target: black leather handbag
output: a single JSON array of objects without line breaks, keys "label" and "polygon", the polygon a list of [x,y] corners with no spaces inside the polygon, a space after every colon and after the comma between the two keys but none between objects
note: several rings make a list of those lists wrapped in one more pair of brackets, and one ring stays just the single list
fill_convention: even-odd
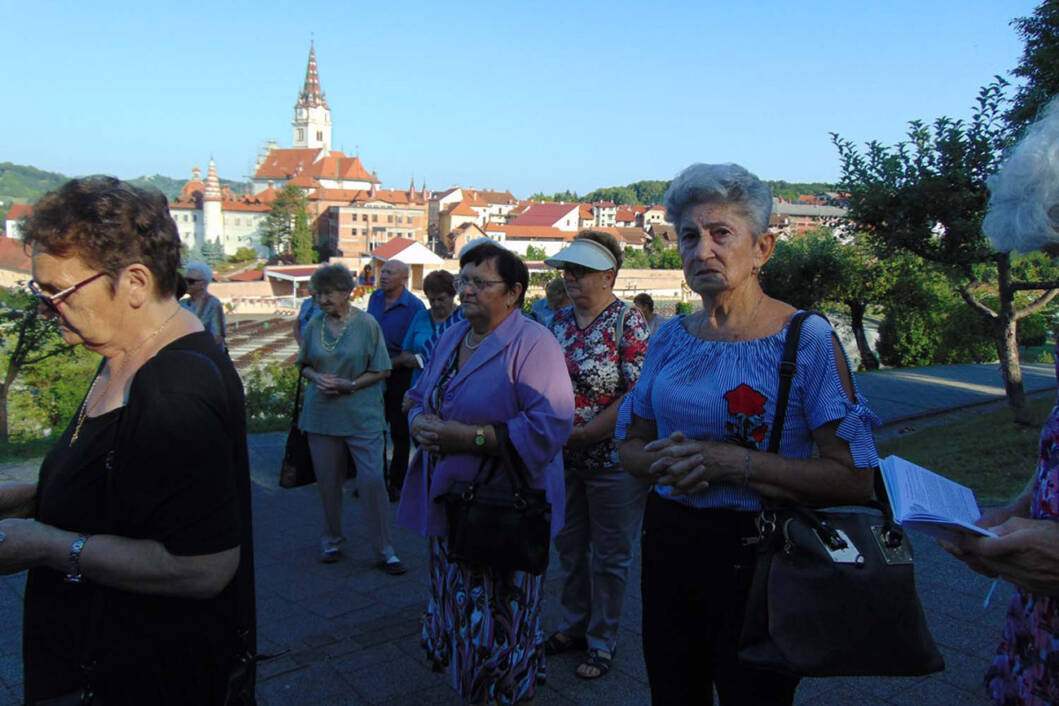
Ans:
[{"label": "black leather handbag", "polygon": [[316,480],[306,432],[298,428],[297,422],[301,407],[301,395],[303,379],[299,374],[292,417],[279,477],[279,487],[284,488],[296,488],[315,482]]},{"label": "black leather handbag", "polygon": [[538,575],[545,573],[549,559],[551,520],[551,508],[544,491],[528,487],[528,470],[511,443],[505,424],[495,424],[498,456],[483,458],[473,482],[455,482],[446,493],[436,498],[436,502],[444,502],[448,526],[446,554],[451,561],[503,570],[516,570]]},{"label": "black leather handbag", "polygon": [[[757,519],[760,538],[753,580],[747,603],[738,656],[745,663],[798,676],[903,676],[928,674],[944,669],[944,661],[929,631],[915,587],[912,546],[893,518],[877,468],[874,481],[878,500],[865,505],[816,509],[768,501]],[[786,340],[776,415],[768,450],[777,453],[796,362],[801,325],[810,312],[799,312],[792,321]]]}]

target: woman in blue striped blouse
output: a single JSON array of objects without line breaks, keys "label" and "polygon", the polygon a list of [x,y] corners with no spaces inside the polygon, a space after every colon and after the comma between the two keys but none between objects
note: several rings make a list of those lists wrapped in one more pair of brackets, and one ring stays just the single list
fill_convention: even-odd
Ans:
[{"label": "woman in blue striped blouse", "polygon": [[664,196],[668,219],[675,225],[685,278],[690,288],[702,297],[703,311],[667,321],[652,339],[639,383],[625,398],[615,432],[626,471],[654,483],[645,514],[642,548],[643,644],[654,704],[709,704],[715,686],[722,703],[791,704],[798,679],[742,665],[735,655],[754,564],[755,517],[764,496],[823,506],[863,501],[872,495],[872,469],[878,461],[870,428],[878,421],[855,390],[843,348],[820,316],[806,319],[778,455],[764,452],[773,419],[785,336],[794,307],[765,295],[757,276],[772,254],[776,237],[767,231],[772,202],[769,188],[741,166],[695,164],[680,173]]}]

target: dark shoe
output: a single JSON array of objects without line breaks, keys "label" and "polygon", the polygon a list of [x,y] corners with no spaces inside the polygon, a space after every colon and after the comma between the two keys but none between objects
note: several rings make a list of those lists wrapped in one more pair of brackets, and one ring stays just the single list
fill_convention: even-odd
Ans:
[{"label": "dark shoe", "polygon": [[562,632],[555,632],[548,638],[544,644],[545,655],[549,656],[556,655],[571,651],[581,651],[587,649],[587,640],[584,636],[578,637],[570,636]]},{"label": "dark shoe", "polygon": [[[590,649],[588,652],[588,658],[579,665],[575,673],[580,679],[590,680],[599,678],[604,676],[609,672],[612,662],[613,654],[603,657],[604,651],[597,649]],[[586,670],[593,670],[589,674]]]},{"label": "dark shoe", "polygon": [[339,548],[336,546],[330,546],[321,550],[320,557],[320,562],[329,564],[338,562],[340,557],[339,552]]},{"label": "dark shoe", "polygon": [[407,570],[403,563],[398,560],[393,562],[382,560],[376,564],[376,568],[378,568],[389,575],[396,576],[406,574]]}]

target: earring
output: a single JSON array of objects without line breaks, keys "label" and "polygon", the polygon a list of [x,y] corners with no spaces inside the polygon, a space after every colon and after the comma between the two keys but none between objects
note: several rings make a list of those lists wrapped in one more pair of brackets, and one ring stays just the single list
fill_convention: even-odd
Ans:
[{"label": "earring", "polygon": [[759,272],[759,267],[756,265],[754,265],[751,272],[752,276],[757,276]]}]

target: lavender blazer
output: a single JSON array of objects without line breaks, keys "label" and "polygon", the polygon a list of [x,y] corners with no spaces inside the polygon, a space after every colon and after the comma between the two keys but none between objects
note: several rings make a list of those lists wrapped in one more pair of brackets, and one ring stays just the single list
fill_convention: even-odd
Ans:
[{"label": "lavender blazer", "polygon": [[[574,397],[562,350],[554,336],[544,327],[524,316],[517,308],[490,334],[450,382],[440,411],[433,408],[429,400],[443,369],[471,325],[465,320],[451,326],[440,338],[424,372],[409,395],[414,405],[409,414],[409,422],[422,413],[436,414],[443,419],[472,424],[507,423],[511,441],[528,467],[531,487],[545,490],[552,507],[552,537],[561,529],[565,515],[565,493],[562,449],[573,429]],[[446,492],[453,482],[473,480],[483,457],[476,454],[450,454],[440,457],[434,466],[432,478],[428,478],[428,455],[421,449],[416,452],[406,475],[397,516],[398,524],[426,536],[445,536],[447,528],[443,504],[433,500]]]}]

